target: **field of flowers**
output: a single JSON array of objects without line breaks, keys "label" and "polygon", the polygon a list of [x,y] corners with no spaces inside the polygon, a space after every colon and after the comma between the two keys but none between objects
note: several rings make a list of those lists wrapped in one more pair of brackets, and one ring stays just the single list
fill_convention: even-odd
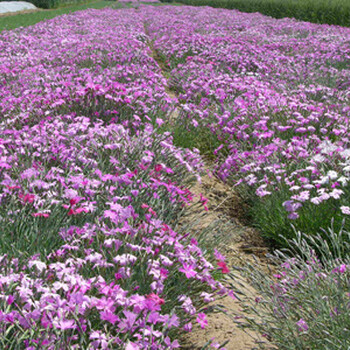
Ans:
[{"label": "field of flowers", "polygon": [[134,10],[118,11],[108,9],[99,12],[92,10],[64,16],[24,29],[7,32],[1,36],[0,134],[1,228],[1,282],[0,344],[2,349],[109,349],[116,348],[139,349],[169,349],[178,347],[176,336],[180,329],[191,330],[191,320],[205,326],[206,318],[201,308],[215,296],[228,293],[218,279],[226,265],[219,254],[210,263],[208,254],[199,248],[197,240],[173,229],[192,196],[188,186],[199,177],[202,161],[197,151],[182,150],[174,146],[168,133],[160,134],[156,131],[171,111],[174,102],[165,91],[166,82],[148,47],[142,16]]},{"label": "field of flowers", "polygon": [[[234,296],[221,279],[229,270],[220,252],[203,244],[181,227],[181,219],[194,198],[191,187],[200,177],[204,167],[200,151],[216,158],[216,175],[236,188],[249,205],[252,222],[259,227],[264,235],[281,244],[278,235],[293,236],[291,223],[309,235],[332,223],[336,229],[350,212],[350,159],[349,146],[350,29],[316,25],[288,19],[278,21],[264,16],[210,8],[141,6],[137,9],[82,11],[4,33],[0,37],[0,345],[4,349],[171,349],[179,347],[179,336],[196,324],[206,327],[206,304],[223,295]],[[206,198],[199,197],[205,207]]]},{"label": "field of flowers", "polygon": [[191,132],[197,128],[204,131],[209,129],[216,139],[212,143],[216,155],[217,175],[234,186],[246,200],[251,210],[251,218],[265,236],[282,245],[283,241],[278,236],[293,237],[292,225],[306,233],[314,234],[322,228],[327,228],[333,218],[335,228],[339,229],[343,220],[350,214],[349,197],[350,155],[349,151],[350,85],[350,29],[300,22],[290,19],[277,20],[258,14],[248,14],[220,9],[163,7],[159,9],[148,8],[144,10],[149,33],[154,42],[154,46],[169,70],[171,88],[177,91],[182,108],[180,127]]}]

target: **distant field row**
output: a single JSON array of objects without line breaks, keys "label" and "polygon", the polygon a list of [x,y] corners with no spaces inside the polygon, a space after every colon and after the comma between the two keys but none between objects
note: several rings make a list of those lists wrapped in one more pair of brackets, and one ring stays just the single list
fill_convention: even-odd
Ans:
[{"label": "distant field row", "polygon": [[345,26],[350,26],[350,0],[264,0],[180,0],[180,2],[188,5],[201,6],[209,6],[230,9],[237,9],[246,12],[259,12],[276,18],[293,17],[301,20],[319,23],[324,23]]},{"label": "distant field row", "polygon": [[[27,2],[29,2],[40,8],[49,9],[56,8],[62,6],[71,5],[75,5],[88,2],[87,0],[27,0]],[[0,2],[7,1],[5,0],[0,0]],[[17,0],[13,0],[15,1]]]}]

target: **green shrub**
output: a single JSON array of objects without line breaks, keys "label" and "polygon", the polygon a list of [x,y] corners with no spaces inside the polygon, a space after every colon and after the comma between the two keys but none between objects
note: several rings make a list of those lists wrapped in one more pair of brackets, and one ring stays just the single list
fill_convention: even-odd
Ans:
[{"label": "green shrub", "polygon": [[[275,258],[280,268],[273,268],[274,272],[271,277],[261,270],[261,266],[250,264],[245,270],[256,291],[256,295],[249,295],[250,300],[244,308],[247,316],[240,326],[258,331],[281,350],[307,349],[312,350],[348,350],[350,346],[350,315],[349,310],[350,296],[349,292],[350,270],[350,247],[349,243],[350,233],[340,230],[340,233],[335,233],[333,228],[327,232],[332,244],[328,244],[319,236],[314,237],[298,233],[296,239],[289,241],[290,249],[285,252],[277,252]],[[237,276],[231,274],[232,282],[236,287]],[[318,256],[314,253],[318,250]]]}]

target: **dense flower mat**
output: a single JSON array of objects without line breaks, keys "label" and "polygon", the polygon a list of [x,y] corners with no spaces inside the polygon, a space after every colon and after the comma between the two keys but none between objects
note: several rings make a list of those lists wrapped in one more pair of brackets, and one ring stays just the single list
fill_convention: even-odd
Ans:
[{"label": "dense flower mat", "polygon": [[[168,122],[189,136],[209,130],[216,139],[217,175],[236,186],[260,208],[261,228],[277,227],[270,235],[288,230],[292,221],[310,233],[329,225],[331,216],[339,223],[350,211],[348,202],[350,167],[349,143],[350,29],[268,18],[261,15],[207,8],[142,6],[137,10],[89,10],[2,34],[0,42],[0,252],[0,347],[6,349],[169,349],[180,347],[177,338],[180,331],[191,331],[193,320],[206,327],[205,305],[219,295],[230,293],[220,282],[221,275],[228,272],[223,256],[216,251],[208,252],[186,232],[175,232],[184,209],[192,200],[191,183],[201,177],[202,161],[197,149],[187,150],[174,146],[171,133],[160,133]],[[170,87],[154,57],[168,70]],[[168,87],[177,91],[179,99],[168,96]],[[176,120],[171,120],[176,107],[181,112]]]},{"label": "dense flower mat", "polygon": [[197,151],[181,150],[173,145],[171,136],[167,133],[159,134],[158,128],[171,112],[175,101],[165,93],[166,82],[148,46],[142,15],[134,10],[119,11],[85,11],[3,34],[0,41],[0,131],[0,220],[1,224],[0,259],[0,348],[5,349],[170,349],[180,347],[176,338],[180,330],[191,331],[193,321],[204,327],[207,323],[203,307],[215,297],[228,292],[218,280],[227,269],[222,256],[216,251],[211,259],[186,232],[176,232],[172,229],[178,222],[184,209],[193,199],[189,185],[198,178],[203,164]]},{"label": "dense flower mat", "polygon": [[239,186],[242,194],[255,204],[253,214],[263,232],[277,240],[279,233],[286,234],[291,230],[290,222],[308,233],[314,233],[321,227],[328,227],[332,216],[339,225],[344,217],[350,214],[349,197],[350,156],[349,147],[350,89],[350,29],[340,27],[299,22],[293,19],[276,20],[259,14],[248,14],[220,9],[181,7],[164,7],[157,9],[143,8],[150,37],[154,40],[154,47],[169,69],[171,87],[179,92],[179,99],[182,104],[181,124],[187,122],[187,130],[209,127],[218,140],[217,174],[224,180]]}]

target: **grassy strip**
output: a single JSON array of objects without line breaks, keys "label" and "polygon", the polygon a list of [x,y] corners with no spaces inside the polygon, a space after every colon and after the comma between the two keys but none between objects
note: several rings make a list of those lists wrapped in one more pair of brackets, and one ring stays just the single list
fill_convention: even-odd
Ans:
[{"label": "grassy strip", "polygon": [[58,9],[50,10],[40,10],[36,12],[27,13],[23,13],[15,15],[0,17],[0,31],[5,30],[5,29],[9,30],[20,27],[24,27],[32,25],[44,20],[51,19],[57,16],[77,11],[84,10],[89,8],[93,8],[98,9],[103,8],[115,3],[111,1],[92,1],[82,4],[63,7]]},{"label": "grassy strip", "polygon": [[292,17],[300,20],[312,22],[338,25],[345,26],[350,26],[350,1],[346,0],[267,0],[177,0],[187,5],[198,6],[210,6],[219,8],[236,9],[246,12],[257,12],[277,18]]}]

